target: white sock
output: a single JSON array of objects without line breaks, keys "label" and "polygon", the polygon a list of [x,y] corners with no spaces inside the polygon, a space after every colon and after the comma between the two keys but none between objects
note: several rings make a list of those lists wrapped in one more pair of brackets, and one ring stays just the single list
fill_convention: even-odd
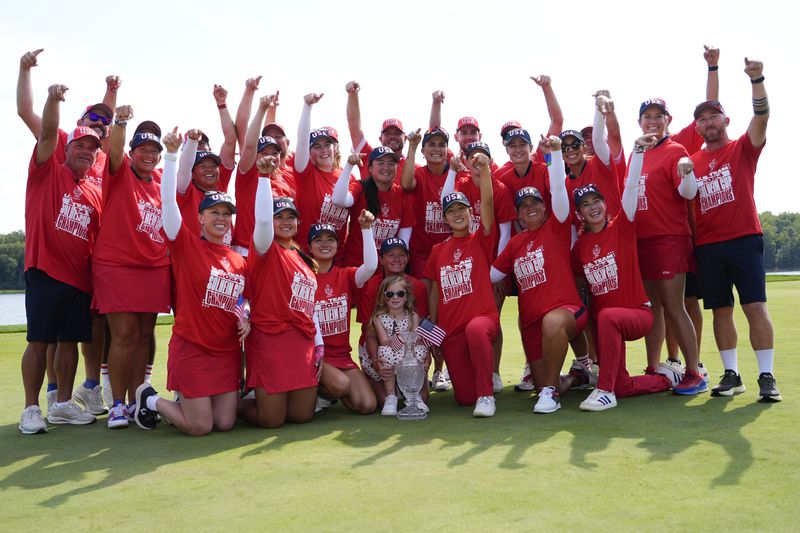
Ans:
[{"label": "white sock", "polygon": [[768,373],[772,374],[773,372],[774,349],[767,349],[763,350],[756,350],[755,354],[757,358],[759,369],[759,373]]},{"label": "white sock", "polygon": [[591,371],[592,369],[592,362],[588,354],[585,355],[581,357],[577,357],[576,360],[587,369]]},{"label": "white sock", "polygon": [[152,364],[148,364],[147,366],[146,364],[145,378],[145,382],[150,383],[151,383],[151,379],[153,370],[153,366]]},{"label": "white sock", "polygon": [[720,351],[720,355],[722,360],[724,369],[732,370],[738,374],[738,361],[737,350],[735,347],[734,349],[722,350]]},{"label": "white sock", "polygon": [[157,395],[151,395],[153,396],[149,396],[146,400],[146,407],[149,409],[154,411],[158,411],[156,404],[157,401],[160,397]]}]

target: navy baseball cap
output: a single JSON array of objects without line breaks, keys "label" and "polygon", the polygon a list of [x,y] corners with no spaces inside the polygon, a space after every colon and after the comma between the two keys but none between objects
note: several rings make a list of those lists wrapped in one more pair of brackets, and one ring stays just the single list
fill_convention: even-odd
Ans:
[{"label": "navy baseball cap", "polygon": [[597,195],[600,199],[604,199],[604,197],[596,185],[592,183],[580,188],[576,189],[573,194],[574,198],[574,202],[576,207],[580,207],[581,202],[589,195]]},{"label": "navy baseball cap", "polygon": [[512,139],[516,138],[520,138],[524,140],[528,145],[532,145],[532,141],[529,132],[526,130],[519,128],[508,130],[505,136],[503,141],[504,145],[508,145]]},{"label": "navy baseball cap", "polygon": [[470,203],[466,196],[461,192],[456,191],[448,194],[444,196],[442,200],[443,212],[445,212],[453,205],[457,203],[463,204],[468,207],[472,207]]},{"label": "navy baseball cap", "polygon": [[158,124],[153,121],[148,120],[144,121],[137,126],[135,133],[140,133],[147,132],[155,134],[157,137],[161,138],[162,134],[161,129]]},{"label": "navy baseball cap", "polygon": [[520,203],[526,198],[534,198],[540,202],[544,202],[542,195],[538,189],[534,187],[528,186],[529,187],[524,187],[517,192],[514,197],[514,205],[518,208]]},{"label": "navy baseball cap", "polygon": [[491,154],[489,146],[484,142],[480,141],[476,141],[468,144],[465,150],[467,156],[473,155],[472,154],[477,151],[481,151],[491,158]]},{"label": "navy baseball cap", "polygon": [[229,206],[232,214],[236,214],[236,208],[233,200],[231,196],[223,192],[217,191],[206,191],[204,197],[199,206],[199,213],[218,204],[225,204]]},{"label": "navy baseball cap", "polygon": [[319,224],[314,224],[310,227],[308,239],[309,243],[315,239],[319,235],[326,232],[332,234],[338,242],[339,238],[336,229],[332,224],[322,223],[317,223]]},{"label": "navy baseball cap", "polygon": [[396,237],[391,237],[393,238],[386,239],[381,243],[380,250],[380,255],[382,256],[389,251],[394,248],[398,247],[403,249],[408,254],[408,247],[406,243],[403,239]]},{"label": "navy baseball cap", "polygon": [[575,137],[579,142],[583,143],[584,139],[583,135],[577,130],[566,130],[561,132],[558,136],[563,142],[565,138],[570,136]]},{"label": "navy baseball cap", "polygon": [[711,109],[725,115],[724,109],[718,100],[707,100],[697,105],[694,112],[694,118],[697,119],[701,112],[707,109]]},{"label": "navy baseball cap", "polygon": [[273,216],[285,210],[290,210],[294,212],[296,216],[299,216],[299,213],[296,207],[292,198],[286,197],[277,197],[273,199]]},{"label": "navy baseball cap", "polygon": [[440,127],[434,127],[428,129],[423,136],[422,143],[421,143],[423,147],[431,138],[438,136],[444,138],[446,144],[449,142],[449,134],[444,128]]},{"label": "navy baseball cap", "polygon": [[641,103],[639,111],[639,117],[640,119],[647,108],[651,107],[655,107],[659,109],[666,115],[670,115],[666,102],[662,99],[658,98],[648,99]]},{"label": "navy baseball cap", "polygon": [[192,167],[192,171],[203,159],[210,159],[215,162],[217,166],[221,166],[222,162],[220,157],[212,152],[208,151],[198,151],[196,153],[194,163]]},{"label": "navy baseball cap", "polygon": [[312,145],[319,141],[323,138],[327,138],[331,140],[331,142],[338,143],[338,133],[335,128],[329,127],[325,127],[310,131],[309,144]]},{"label": "navy baseball cap", "polygon": [[131,150],[141,145],[149,142],[157,145],[159,151],[163,151],[163,147],[160,141],[160,137],[153,133],[149,132],[138,132],[134,134],[134,135],[129,144]]},{"label": "navy baseball cap", "polygon": [[268,146],[272,145],[278,147],[280,150],[280,146],[276,139],[270,136],[263,136],[258,139],[257,152],[261,152],[263,150]]},{"label": "navy baseball cap", "polygon": [[372,163],[374,160],[379,159],[385,157],[389,157],[393,158],[395,162],[399,161],[399,156],[391,149],[387,147],[383,146],[379,146],[372,150],[368,157],[368,165]]},{"label": "navy baseball cap", "polygon": [[110,119],[114,118],[114,113],[112,109],[107,105],[103,103],[97,103],[92,105],[87,106],[81,118],[85,117],[85,116],[91,112],[99,113]]}]

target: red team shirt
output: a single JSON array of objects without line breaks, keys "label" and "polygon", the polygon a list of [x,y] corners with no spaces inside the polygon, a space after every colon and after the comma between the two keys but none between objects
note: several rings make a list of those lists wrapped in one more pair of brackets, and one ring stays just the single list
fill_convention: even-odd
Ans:
[{"label": "red team shirt", "polygon": [[499,316],[494,301],[494,294],[490,279],[490,267],[495,248],[496,234],[494,230],[487,237],[482,228],[466,237],[451,237],[433,248],[425,268],[425,278],[436,281],[439,287],[438,324],[448,335],[461,331],[471,319],[480,316],[485,316],[499,322]]},{"label": "red team shirt", "polygon": [[[523,177],[518,175],[513,164],[509,162],[505,165],[496,173],[495,178],[502,182],[506,187],[512,199],[512,204],[516,194],[519,190],[525,187],[534,187],[542,194],[547,212],[552,213],[551,202],[551,197],[549,185],[549,175],[546,164],[534,161],[531,160]],[[512,226],[514,235],[526,229],[517,218]]]},{"label": "red team shirt", "polygon": [[111,174],[108,161],[104,171],[103,185],[103,208],[104,214],[101,227],[93,253],[92,261],[100,264],[113,266],[160,267],[169,265],[165,237],[162,231],[161,198],[160,190],[161,170],[153,170],[153,180],[148,182],[137,178],[132,169],[129,156],[125,155],[122,163],[116,174]]},{"label": "red team shirt", "polygon": [[642,239],[662,236],[691,235],[691,230],[688,221],[688,201],[680,195],[677,189],[682,177],[678,174],[677,166],[679,159],[688,155],[684,147],[669,138],[665,138],[655,147],[645,152],[637,191],[638,199],[636,218],[637,238]]},{"label": "red team shirt", "polygon": [[738,140],[730,142],[718,150],[712,152],[702,150],[692,154],[698,185],[698,191],[695,199],[696,231],[696,245],[701,245],[725,241],[745,236],[763,233],[754,200],[754,180],[758,159],[764,146],[754,147],[749,136],[746,132]]},{"label": "red team shirt", "polygon": [[[259,173],[255,163],[248,171],[243,173],[237,170],[235,185],[235,191],[237,211],[236,220],[233,235],[232,244],[247,249],[249,248],[255,224],[255,199],[258,183]],[[271,186],[274,196],[282,196],[295,197],[295,191],[293,175],[290,168],[277,169],[271,180]]]},{"label": "red team shirt", "polygon": [[614,164],[610,162],[608,166],[603,163],[599,157],[594,156],[586,160],[580,176],[575,177],[567,167],[566,186],[570,204],[570,211],[572,215],[572,223],[577,227],[583,227],[583,222],[577,217],[577,208],[574,203],[574,190],[593,183],[597,185],[604,197],[608,218],[613,219],[621,210],[621,200],[619,184]]},{"label": "red team shirt", "polygon": [[[410,227],[414,226],[414,214],[412,208],[412,198],[404,193],[397,183],[393,182],[390,191],[378,191],[378,203],[380,207],[380,212],[375,214],[375,221],[372,229],[376,248],[378,251],[383,240],[398,236],[399,228]],[[361,264],[363,260],[363,238],[358,218],[361,210],[368,208],[367,201],[361,181],[350,181],[349,190],[354,199],[354,205],[349,209],[351,214],[348,234],[344,249],[344,265],[353,266]]]},{"label": "red team shirt", "polygon": [[[399,159],[394,182],[398,185],[400,185],[401,178],[403,169],[406,163],[406,159],[404,155],[398,153]],[[362,157],[358,166],[359,174],[364,180],[369,176],[369,171],[367,162],[367,158]],[[360,152],[368,155],[372,152],[373,148],[367,141]],[[421,167],[415,164],[415,170]]]},{"label": "red team shirt", "polygon": [[453,233],[444,219],[441,201],[441,193],[450,167],[445,165],[445,171],[441,176],[433,174],[427,166],[415,168],[414,178],[417,184],[412,192],[404,193],[412,198],[413,217],[417,222],[413,231],[413,237],[409,245],[411,258],[427,258],[434,245],[440,243]]},{"label": "red team shirt", "polygon": [[289,327],[293,327],[310,339],[314,337],[315,327],[312,317],[314,310],[317,282],[315,274],[302,259],[296,250],[286,250],[274,241],[264,255],[259,255],[255,248],[251,246],[248,257],[248,292],[251,297],[251,323],[263,332],[275,334],[286,331]]},{"label": "red team shirt", "polygon": [[636,229],[634,223],[630,222],[624,212],[621,213],[609,223],[604,230],[598,233],[587,232],[576,241],[573,250],[573,269],[576,275],[582,275],[588,283],[591,294],[591,313],[595,318],[602,309],[615,307],[630,308],[638,308],[649,301],[644,289],[640,273],[636,243]]},{"label": "red team shirt", "polygon": [[[87,173],[86,180],[102,190],[102,178],[107,158],[107,154],[100,149],[97,153],[96,161]],[[65,130],[58,129],[58,140],[56,149],[54,153],[58,162],[63,163],[66,159],[66,150],[68,134]]]},{"label": "red team shirt", "polygon": [[353,305],[355,293],[359,290],[356,285],[355,275],[357,267],[342,268],[334,266],[330,271],[317,273],[317,287],[315,299],[315,310],[318,320],[325,347],[325,358],[350,358],[351,348],[349,335],[350,331],[350,309]]},{"label": "red team shirt", "polygon": [[[202,202],[205,193],[200,189],[191,181],[186,191],[183,194],[177,193],[177,201],[182,217],[184,226],[185,224],[192,235],[200,235],[201,231],[198,215],[200,203]],[[221,165],[219,171],[218,191],[226,192],[228,187],[233,170],[228,169]],[[225,245],[230,245],[232,240],[232,229],[224,237]]]},{"label": "red team shirt", "polygon": [[[494,255],[489,256],[492,258],[496,257],[497,246],[499,239],[499,224],[507,222],[513,222],[517,220],[518,216],[514,207],[513,200],[508,190],[504,184],[492,176],[493,199],[495,211],[494,248]],[[481,196],[479,186],[474,183],[471,177],[467,176],[460,179],[456,178],[455,190],[463,193],[469,200],[473,210],[472,221],[470,227],[470,232],[474,233],[483,227],[480,220],[481,204]]]},{"label": "red team shirt", "polygon": [[243,257],[226,246],[213,243],[199,237],[183,223],[174,241],[167,240],[176,287],[177,300],[176,305],[182,311],[176,315],[173,333],[204,348],[212,355],[228,355],[239,348],[237,319],[234,313],[239,296],[244,292],[246,265]]},{"label": "red team shirt", "polygon": [[526,231],[515,236],[495,261],[493,265],[496,269],[508,275],[514,274],[519,290],[519,300],[520,328],[526,328],[541,320],[546,313],[561,306],[569,305],[580,307],[582,304],[577,292],[571,270],[570,246],[571,240],[571,224],[569,217],[563,224],[551,216],[537,231]]},{"label": "red team shirt", "polygon": [[[345,242],[347,228],[346,224],[350,209],[335,206],[332,201],[332,192],[338,178],[341,173],[341,169],[336,169],[330,172],[323,172],[309,162],[303,172],[295,172],[295,179],[296,189],[303,192],[296,197],[296,206],[299,212],[298,231],[299,238],[305,250],[308,250],[307,238],[310,226],[317,223],[328,223],[333,225],[336,229],[339,242]],[[343,246],[336,256],[343,255]]]},{"label": "red team shirt", "polygon": [[39,167],[36,163],[37,148],[35,148],[29,165],[25,205],[26,222],[25,233],[25,270],[35,268],[43,271],[52,278],[87,293],[91,294],[90,256],[98,229],[102,202],[100,190],[87,179],[78,179],[66,165],[60,162],[55,153]]}]

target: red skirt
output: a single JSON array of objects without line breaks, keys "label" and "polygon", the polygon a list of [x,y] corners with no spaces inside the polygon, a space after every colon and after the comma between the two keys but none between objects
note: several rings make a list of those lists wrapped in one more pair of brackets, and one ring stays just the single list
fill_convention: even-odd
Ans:
[{"label": "red skirt", "polygon": [[170,295],[171,275],[169,266],[153,267],[112,266],[93,263],[92,268],[93,297],[92,304],[92,309],[96,309],[101,314],[123,312],[150,313],[167,313],[170,309]]},{"label": "red skirt", "polygon": [[637,240],[638,259],[641,275],[644,280],[650,280],[673,279],[678,273],[695,272],[695,266],[693,248],[691,237],[687,235],[670,235]]},{"label": "red skirt", "polygon": [[169,345],[167,371],[167,389],[173,391],[179,391],[184,397],[189,399],[213,396],[238,391],[241,371],[241,351],[237,350],[229,352],[212,352],[173,333]]},{"label": "red skirt", "polygon": [[318,369],[314,363],[314,340],[306,337],[293,326],[278,334],[268,334],[253,326],[245,342],[245,349],[247,365],[246,388],[262,388],[269,394],[275,394],[318,386],[316,375]]}]

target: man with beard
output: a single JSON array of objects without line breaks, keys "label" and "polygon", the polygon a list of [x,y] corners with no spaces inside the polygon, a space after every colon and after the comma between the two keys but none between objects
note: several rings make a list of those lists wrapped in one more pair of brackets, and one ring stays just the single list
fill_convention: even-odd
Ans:
[{"label": "man with beard", "polygon": [[778,402],[782,400],[773,375],[774,333],[766,302],[762,230],[754,200],[754,173],[765,142],[769,108],[764,82],[762,61],[745,59],[745,72],[750,79],[754,114],[744,135],[732,141],[727,132],[729,120],[718,100],[707,100],[696,107],[694,114],[697,132],[703,137],[707,147],[691,155],[699,188],[695,203],[696,227],[696,258],[706,309],[712,309],[715,339],[724,365],[724,373],[719,384],[712,389],[712,396],[730,396],[746,391],[738,372],[737,335],[733,314],[733,285],[737,289],[742,309],[748,322],[751,344],[759,365],[759,402]]}]

